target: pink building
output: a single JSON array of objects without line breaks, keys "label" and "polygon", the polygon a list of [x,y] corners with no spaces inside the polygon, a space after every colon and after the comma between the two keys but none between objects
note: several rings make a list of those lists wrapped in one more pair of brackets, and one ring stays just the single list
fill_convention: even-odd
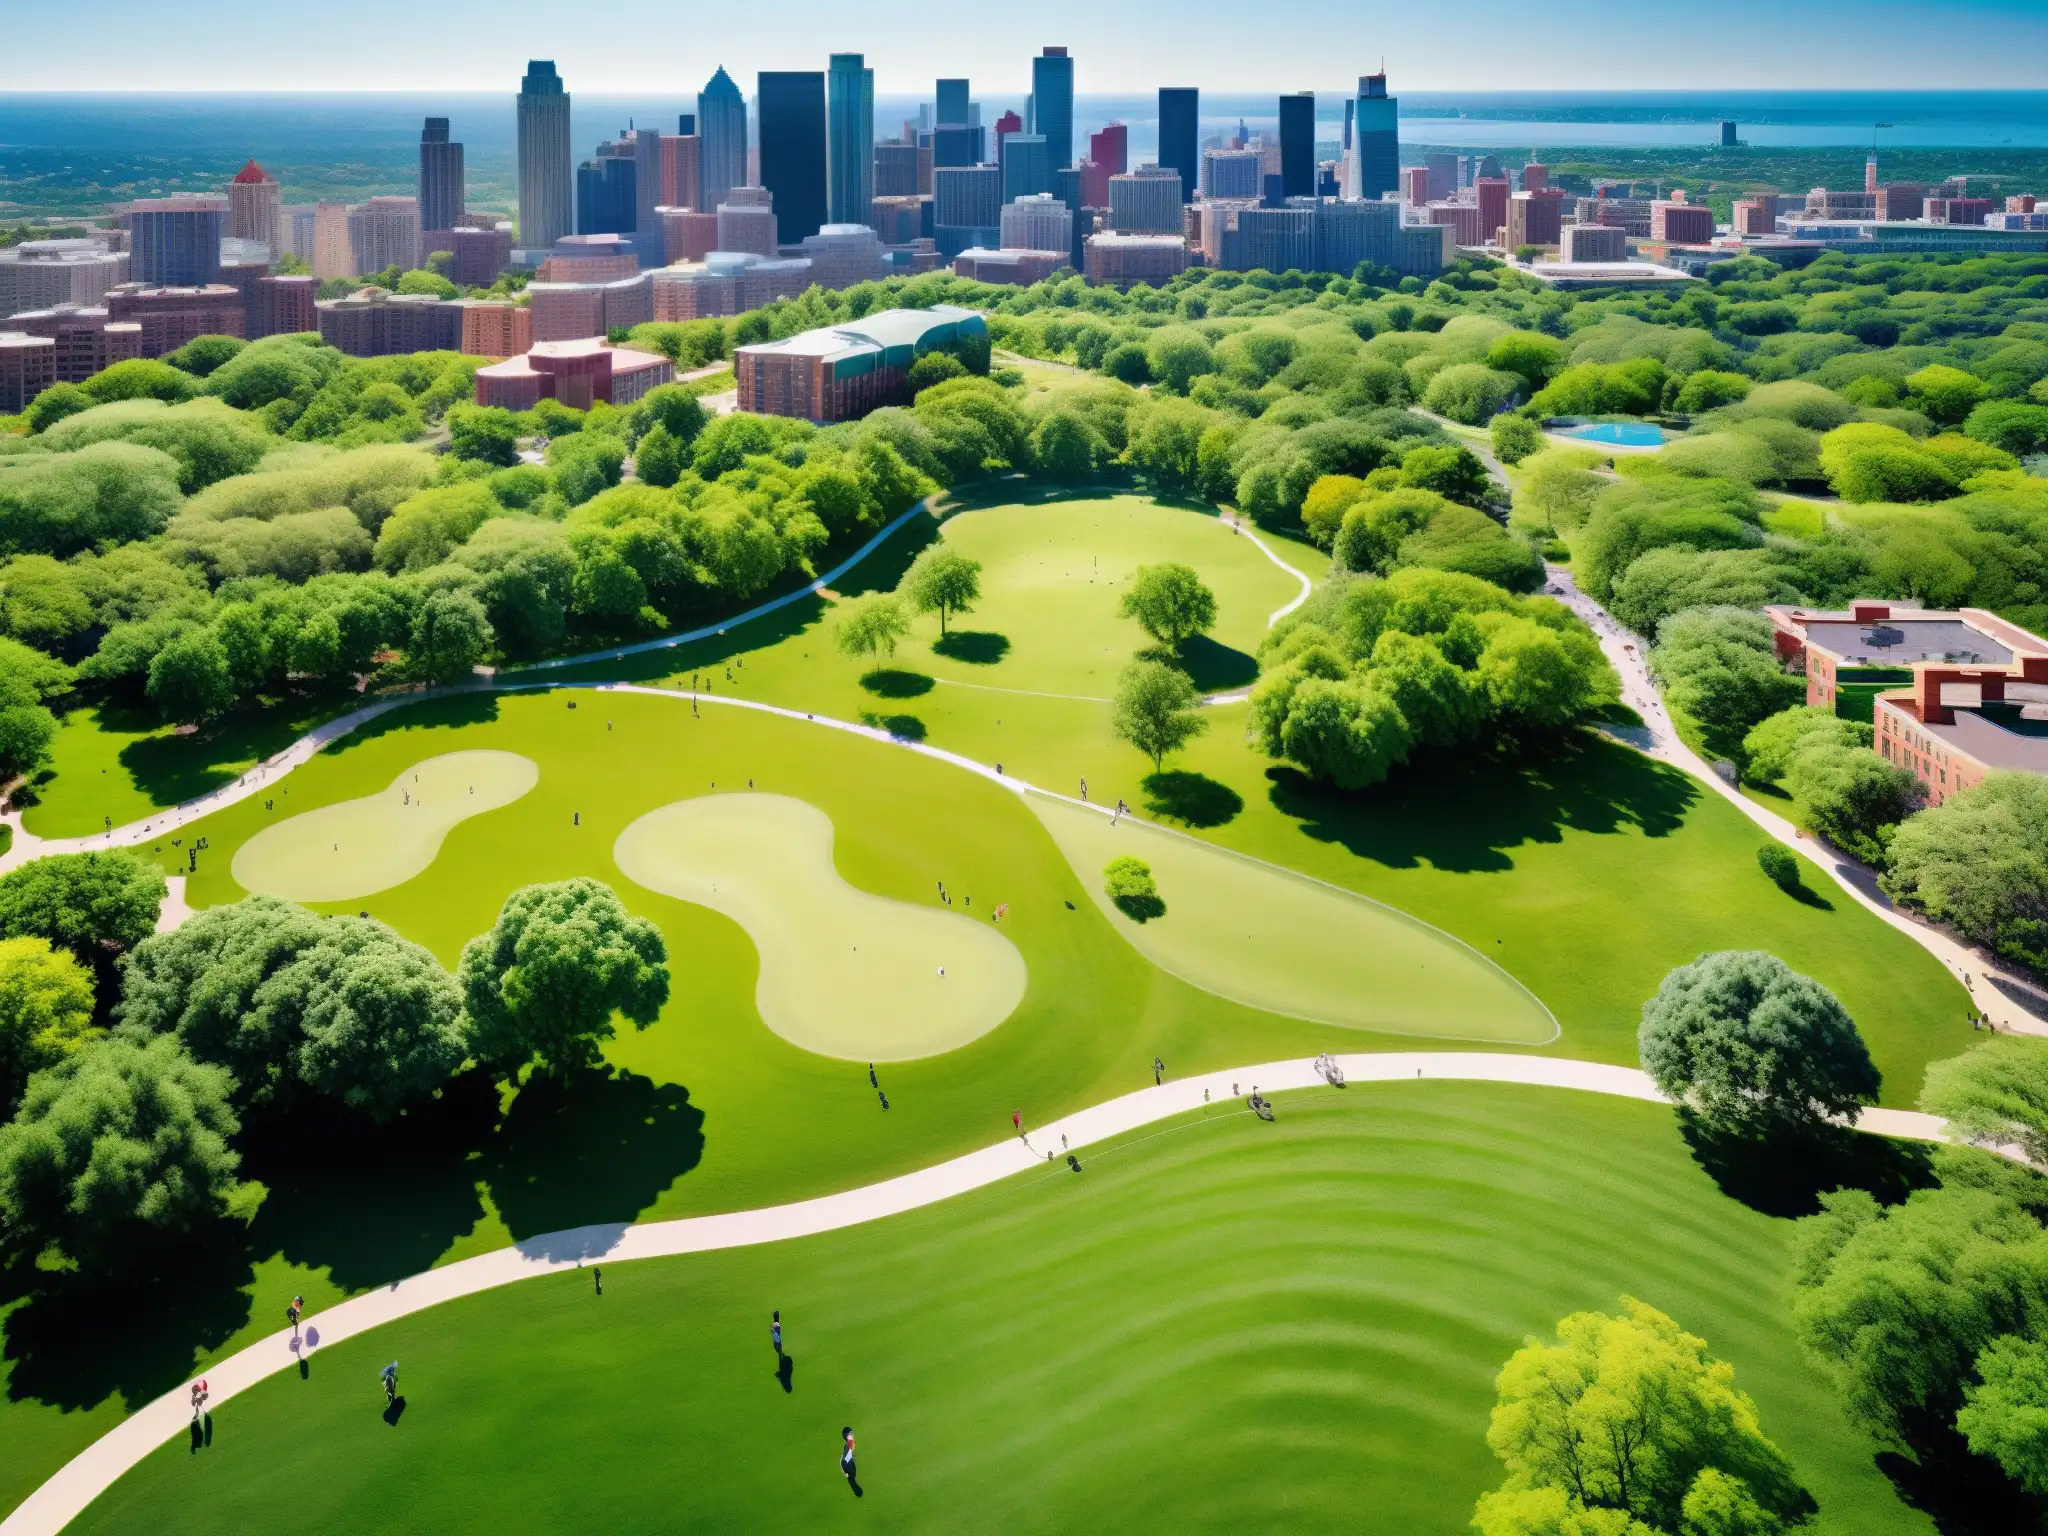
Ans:
[{"label": "pink building", "polygon": [[1475,203],[1479,211],[1482,243],[1491,243],[1506,226],[1511,187],[1506,178],[1481,177],[1474,182]]},{"label": "pink building", "polygon": [[1715,226],[1711,210],[1703,205],[1693,205],[1680,199],[1653,202],[1651,213],[1651,239],[1658,242],[1684,244],[1706,244],[1714,238]]},{"label": "pink building", "polygon": [[52,343],[53,382],[79,384],[112,364],[141,356],[142,328],[137,322],[112,320],[104,307],[68,305],[20,314],[4,322],[5,331],[46,339]]},{"label": "pink building", "polygon": [[1108,177],[1128,172],[1128,128],[1122,122],[1112,122],[1090,136],[1088,157],[1080,165],[1082,172],[1082,205],[1105,209],[1108,205]]},{"label": "pink building", "polygon": [[532,346],[532,314],[529,308],[511,303],[472,301],[464,303],[460,350],[467,355],[506,358],[527,352]]},{"label": "pink building", "polygon": [[1526,164],[1523,170],[1522,190],[1531,192],[1549,187],[1547,164],[1531,162]]},{"label": "pink building", "polygon": [[975,281],[994,284],[1030,285],[1050,277],[1070,264],[1070,255],[1064,251],[970,248],[954,259],[953,268],[955,275]]},{"label": "pink building", "polygon": [[687,207],[664,206],[656,210],[662,225],[666,264],[700,261],[717,247],[718,219],[715,212],[703,212]]},{"label": "pink building", "polygon": [[1402,200],[1412,206],[1419,207],[1426,205],[1429,199],[1427,167],[1405,167],[1401,173],[1402,189]]},{"label": "pink building", "polygon": [[0,330],[0,411],[10,415],[21,412],[40,392],[56,383],[55,346],[51,339],[12,330]]},{"label": "pink building", "polygon": [[1428,204],[1429,222],[1436,225],[1447,225],[1453,227],[1455,242],[1461,246],[1480,246],[1486,243],[1491,233],[1484,228],[1484,219],[1480,207],[1474,203],[1456,203],[1439,201]]},{"label": "pink building", "polygon": [[1993,207],[1989,199],[1963,197],[1927,198],[1923,214],[1930,223],[1957,226],[1982,226]]},{"label": "pink building", "polygon": [[667,357],[611,346],[598,337],[572,341],[536,343],[527,353],[479,369],[475,377],[476,404],[519,411],[532,408],[541,398],[550,398],[574,409],[587,409],[599,399],[619,406],[635,401],[656,387],[674,381],[674,369]]},{"label": "pink building", "polygon": [[1084,246],[1084,272],[1088,281],[1126,287],[1142,282],[1159,286],[1187,269],[1189,249],[1180,235],[1104,233],[1088,237]]},{"label": "pink building", "polygon": [[1733,204],[1733,230],[1738,236],[1768,236],[1776,233],[1777,199],[1774,194],[1763,194],[1749,198],[1738,200]]}]

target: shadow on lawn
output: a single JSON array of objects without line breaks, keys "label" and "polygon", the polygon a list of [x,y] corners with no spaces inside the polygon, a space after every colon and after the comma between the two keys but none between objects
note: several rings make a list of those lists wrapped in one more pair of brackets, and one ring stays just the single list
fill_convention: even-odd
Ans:
[{"label": "shadow on lawn", "polygon": [[1727,1196],[1764,1214],[1792,1219],[1818,1212],[1821,1194],[1844,1188],[1864,1189],[1883,1204],[1895,1204],[1936,1181],[1930,1147],[1830,1126],[1810,1133],[1757,1137],[1734,1134],[1711,1126],[1686,1109],[1679,1110],[1679,1130],[1695,1160]]},{"label": "shadow on lawn", "polygon": [[1435,761],[1366,792],[1349,792],[1318,785],[1290,766],[1268,768],[1271,803],[1313,837],[1340,844],[1356,855],[1393,868],[1411,868],[1425,863],[1447,872],[1503,871],[1512,867],[1511,850],[1526,844],[1558,842],[1566,831],[1613,833],[1631,827],[1653,838],[1674,832],[1702,792],[1681,772],[1584,733],[1519,758],[1481,756]]},{"label": "shadow on lawn", "polygon": [[1253,656],[1222,644],[1205,635],[1197,635],[1185,641],[1181,647],[1178,660],[1200,693],[1211,693],[1246,687],[1258,679],[1258,664]]},{"label": "shadow on lawn", "polygon": [[1911,1434],[1912,1456],[1889,1450],[1878,1453],[1874,1464],[1892,1483],[1901,1501],[1927,1515],[1941,1536],[2005,1536],[2048,1529],[2048,1498],[2032,1497],[1991,1459],[1973,1454],[1960,1434],[1950,1424],[1932,1424]]},{"label": "shadow on lawn", "polygon": [[956,631],[948,633],[933,642],[931,648],[935,654],[966,664],[984,666],[999,664],[1012,648],[1008,636],[989,631]]},{"label": "shadow on lawn", "polygon": [[932,691],[936,681],[929,675],[905,669],[879,667],[863,675],[859,681],[864,689],[881,697],[896,699],[917,697]]},{"label": "shadow on lawn", "polygon": [[1152,817],[1176,821],[1191,828],[1213,828],[1233,820],[1244,808],[1243,798],[1227,785],[1200,773],[1182,770],[1163,770],[1149,775],[1141,781],[1146,797],[1146,810]]}]

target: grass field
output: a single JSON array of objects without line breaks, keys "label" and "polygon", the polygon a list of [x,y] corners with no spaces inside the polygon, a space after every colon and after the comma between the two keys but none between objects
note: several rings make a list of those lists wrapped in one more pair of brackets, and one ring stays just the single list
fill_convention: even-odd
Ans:
[{"label": "grass field", "polygon": [[[282,1373],[220,1409],[210,1446],[166,1445],[85,1514],[76,1532],[535,1530],[1042,1531],[1463,1530],[1474,1498],[1500,1476],[1483,1440],[1496,1370],[1527,1335],[1631,1293],[1670,1313],[1729,1361],[1820,1507],[1813,1536],[1884,1536],[1933,1529],[1901,1503],[1789,1335],[1787,1225],[1720,1196],[1686,1153],[1668,1110],[1562,1091],[1406,1082],[1281,1098],[1276,1125],[1219,1109],[1088,1157],[1082,1176],[1052,1170],[903,1217],[814,1240],[604,1268],[602,1297],[582,1273],[538,1279],[449,1305],[314,1355],[308,1379]],[[835,1466],[841,1424],[859,1434],[862,1497],[853,1497]],[[396,1357],[405,1411],[388,1425],[375,1372]],[[782,1375],[766,1335],[770,1308],[782,1309],[792,1367]]]}]

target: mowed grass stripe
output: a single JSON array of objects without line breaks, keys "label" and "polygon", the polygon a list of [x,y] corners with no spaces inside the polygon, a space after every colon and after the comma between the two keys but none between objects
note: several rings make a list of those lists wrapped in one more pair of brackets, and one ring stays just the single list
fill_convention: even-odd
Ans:
[{"label": "mowed grass stripe", "polygon": [[[1897,1501],[1791,1337],[1784,1301],[1790,1227],[1718,1195],[1659,1106],[1507,1085],[1425,1082],[1281,1099],[1279,1123],[1264,1126],[1226,1105],[1175,1132],[1091,1154],[1079,1178],[1060,1165],[939,1207],[802,1242],[607,1268],[602,1299],[584,1274],[549,1277],[454,1303],[315,1356],[309,1381],[278,1376],[223,1407],[211,1449],[164,1448],[86,1513],[79,1532],[357,1529],[1127,1531],[1275,1528],[1456,1532],[1499,1469],[1483,1443],[1495,1372],[1524,1336],[1627,1291],[1669,1311],[1729,1360],[1822,1507],[1817,1533],[1926,1531]],[[396,1428],[382,1423],[374,1372],[395,1355],[410,1405]],[[835,1474],[836,1431],[856,1426],[866,1498],[855,1500]],[[790,1393],[777,1382],[765,1328],[781,1306],[795,1363]]]}]

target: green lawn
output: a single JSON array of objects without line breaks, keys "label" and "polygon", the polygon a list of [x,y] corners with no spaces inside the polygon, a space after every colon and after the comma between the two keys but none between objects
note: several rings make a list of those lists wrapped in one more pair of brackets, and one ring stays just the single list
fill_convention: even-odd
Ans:
[{"label": "green lawn", "polygon": [[[1081,1176],[1051,1170],[870,1227],[760,1248],[604,1267],[602,1297],[585,1274],[554,1275],[460,1301],[313,1355],[309,1377],[281,1373],[220,1408],[208,1447],[164,1446],[71,1527],[80,1533],[371,1530],[1237,1531],[1274,1529],[1457,1532],[1500,1471],[1483,1441],[1496,1371],[1526,1336],[1629,1293],[1667,1311],[1729,1361],[1820,1507],[1813,1536],[1880,1536],[1933,1529],[1900,1503],[1791,1337],[1785,1309],[1789,1226],[1721,1196],[1687,1154],[1668,1111],[1632,1102],[1508,1086],[1399,1083],[1281,1097],[1276,1125],[1224,1107],[1089,1156]],[[838,1429],[859,1434],[862,1498],[837,1475]],[[405,1411],[388,1425],[375,1372],[399,1360]],[[785,1382],[766,1338],[770,1308],[782,1309],[792,1366]]]}]

